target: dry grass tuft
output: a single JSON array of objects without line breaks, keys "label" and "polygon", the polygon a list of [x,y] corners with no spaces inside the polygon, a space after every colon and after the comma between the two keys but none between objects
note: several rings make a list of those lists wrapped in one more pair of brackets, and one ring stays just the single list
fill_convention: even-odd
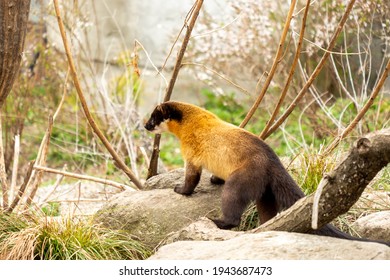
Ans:
[{"label": "dry grass tuft", "polygon": [[99,225],[93,223],[89,220],[67,217],[55,218],[45,217],[29,217],[20,215],[0,213],[0,259],[25,260],[37,259],[48,260],[95,260],[128,259],[145,259],[152,253],[138,241],[134,240],[130,235],[124,232],[104,228]]}]

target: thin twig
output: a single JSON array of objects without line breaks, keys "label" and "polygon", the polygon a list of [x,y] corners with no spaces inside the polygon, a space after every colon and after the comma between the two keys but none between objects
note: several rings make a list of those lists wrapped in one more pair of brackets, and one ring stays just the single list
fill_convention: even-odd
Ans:
[{"label": "thin twig", "polygon": [[312,216],[311,225],[312,229],[317,229],[318,227],[318,220],[319,208],[319,204],[320,198],[322,194],[324,186],[329,183],[328,181],[328,177],[326,176],[324,176],[321,180],[314,194],[313,201]]},{"label": "thin twig", "polygon": [[61,100],[54,114],[53,115],[53,121],[54,123],[56,119],[64,102],[65,102],[65,99],[67,91],[67,86],[69,78],[70,70],[69,66],[65,77],[65,81],[63,85],[63,92]]},{"label": "thin twig", "polygon": [[29,181],[30,181],[33,170],[33,167],[35,163],[35,160],[34,160],[30,162],[29,165],[26,176],[25,175],[24,180],[22,184],[19,189],[18,194],[16,195],[9,208],[5,211],[9,213],[12,212],[17,205],[24,194]]},{"label": "thin twig", "polygon": [[92,116],[90,112],[79,81],[77,74],[76,68],[73,60],[68,42],[65,31],[65,27],[61,18],[58,2],[58,0],[53,1],[59,27],[65,50],[74,84],[85,115],[90,125],[94,132],[98,137],[111,155],[116,164],[128,177],[138,189],[142,189],[142,184],[134,174],[127,166],[122,159],[121,159],[102,132],[98,127]]},{"label": "thin twig", "polygon": [[[54,186],[51,191],[47,193],[47,195],[41,200],[44,202],[49,200],[49,198],[57,189],[65,176],[62,174],[58,174],[58,176],[54,185]],[[62,171],[66,171],[67,165],[65,164]]]},{"label": "thin twig", "polygon": [[[48,202],[55,203],[72,203],[89,202],[95,202],[93,203],[100,202],[107,202],[107,199],[83,199],[79,198],[81,199],[77,199],[57,200],[51,200]],[[43,203],[39,204],[41,205],[45,204]]]},{"label": "thin twig", "polygon": [[356,116],[351,122],[334,140],[326,149],[323,154],[324,156],[328,155],[337,147],[341,140],[345,138],[355,127],[359,122],[371,106],[382,88],[390,72],[390,59],[389,59],[385,69],[380,78],[377,84],[373,90],[367,102]]},{"label": "thin twig", "polygon": [[288,14],[285,22],[283,31],[281,36],[276,54],[272,65],[266,80],[256,100],[240,125],[240,127],[245,127],[246,125],[252,117],[262,101],[269,86],[273,78],[277,68],[280,63],[283,52],[283,48],[287,35],[290,25],[297,0],[292,0]]},{"label": "thin twig", "polygon": [[[42,164],[46,164],[46,161],[49,147],[50,143],[50,138],[53,126],[53,120],[52,116],[49,116],[49,123],[44,137],[41,144],[40,154],[37,158],[36,162],[38,165]],[[35,173],[35,177],[31,184],[31,191],[26,201],[26,206],[30,206],[34,198],[42,179],[43,173],[44,172],[37,171],[39,172]]]},{"label": "thin twig", "polygon": [[197,3],[196,1],[187,14],[185,18],[184,23],[178,34],[175,39],[174,43],[173,43],[169,52],[160,70],[163,71],[174,49],[174,48],[178,41],[182,33],[186,26],[188,26],[188,22],[192,15],[194,10],[195,10]]},{"label": "thin twig", "polygon": [[237,21],[241,17],[241,13],[231,21],[226,24],[225,25],[209,31],[204,33],[198,34],[191,36],[191,39],[195,38],[211,36],[210,35],[213,33],[217,32],[221,30],[227,29],[227,27],[228,27]]},{"label": "thin twig", "polygon": [[69,172],[41,166],[36,165],[35,167],[34,165],[34,169],[49,173],[58,174],[68,177],[85,180],[96,182],[101,184],[108,185],[118,188],[122,190],[130,190],[134,191],[134,188],[131,187],[124,184],[118,183],[110,180],[98,178],[96,177],[85,175]]},{"label": "thin twig", "polygon": [[[323,47],[319,44],[312,41],[306,38],[303,39],[303,40],[308,43],[314,46],[320,50],[324,52],[328,52],[331,54],[340,56],[344,56],[359,55],[366,53],[365,51],[363,52],[352,52],[344,51],[346,52],[330,51],[330,50]],[[293,33],[297,34],[298,33],[293,31]]]},{"label": "thin twig", "polygon": [[327,59],[331,53],[330,51],[334,48],[337,39],[345,24],[354,5],[356,0],[351,0],[348,4],[347,8],[343,15],[329,44],[327,50],[323,55],[320,61],[313,72],[304,86],[295,98],[282,116],[272,125],[268,131],[263,137],[266,138],[276,130],[288,117],[306,93],[324,66]]},{"label": "thin twig", "polygon": [[2,133],[2,120],[1,111],[0,113],[0,178],[2,190],[3,203],[2,207],[3,209],[7,209],[8,207],[8,203],[9,199],[8,195],[9,187],[7,181],[7,176],[5,168],[4,150],[3,146]]},{"label": "thin twig", "polygon": [[194,10],[184,38],[183,41],[181,48],[177,57],[175,65],[173,71],[172,76],[167,89],[166,88],[166,93],[164,98],[164,102],[169,101],[180,69],[181,67],[181,63],[185,53],[191,34],[192,31],[198,16],[203,3],[203,0],[197,0],[195,9]]},{"label": "thin twig", "polygon": [[168,86],[168,83],[165,77],[162,73],[154,64],[148,53],[143,45],[137,40],[135,40],[135,42],[136,46],[140,46],[143,50],[147,58],[151,64],[154,69],[156,70],[157,74],[161,76],[164,81],[166,86]]},{"label": "thin twig", "polygon": [[[190,22],[187,29],[181,48],[178,54],[171,78],[168,86],[165,93],[164,102],[169,101],[181,66],[181,63],[184,55],[194,26],[198,16],[204,0],[197,0],[194,8],[190,8],[193,10]],[[158,159],[159,153],[159,148],[161,136],[160,134],[156,134],[154,139],[153,150],[149,166],[147,178],[149,178],[157,174]],[[185,25],[187,22],[186,18]]]},{"label": "thin twig", "polygon": [[295,54],[290,70],[289,75],[283,89],[277,104],[271,116],[263,130],[260,134],[259,137],[264,140],[264,136],[273,123],[278,113],[287,93],[291,81],[295,72],[296,66],[298,62],[300,56],[304,34],[306,26],[306,22],[309,9],[311,0],[307,0],[306,4],[306,8],[303,16],[302,21],[298,44],[297,43],[297,48]]},{"label": "thin twig", "polygon": [[210,68],[203,64],[192,62],[185,62],[187,63],[182,63],[182,66],[198,66],[203,68],[206,70],[211,72],[229,83],[241,91],[245,94],[250,96],[252,95],[249,91],[237,84],[217,71]]},{"label": "thin twig", "polygon": [[14,137],[14,148],[13,165],[11,179],[11,183],[9,193],[9,200],[13,200],[15,193],[16,183],[18,175],[18,170],[20,151],[20,134],[16,134]]},{"label": "thin twig", "polygon": [[[49,146],[50,142],[50,138],[53,125],[55,119],[58,115],[63,104],[65,100],[67,89],[67,85],[69,78],[70,69],[68,69],[63,86],[63,93],[59,104],[53,117],[49,116],[49,124],[44,136],[41,142],[35,161],[39,165],[45,165]],[[19,189],[23,188],[23,191],[19,190],[19,192],[23,195],[26,189],[31,189],[30,194],[26,202],[27,206],[31,205],[32,202],[40,184],[42,179],[42,172],[38,172],[32,168],[30,173],[28,171],[28,179],[26,182],[27,186],[22,185]],[[19,200],[22,199],[20,195]]]}]

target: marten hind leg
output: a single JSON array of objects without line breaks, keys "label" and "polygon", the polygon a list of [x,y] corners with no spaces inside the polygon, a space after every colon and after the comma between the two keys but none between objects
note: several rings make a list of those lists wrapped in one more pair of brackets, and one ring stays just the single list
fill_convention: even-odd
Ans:
[{"label": "marten hind leg", "polygon": [[185,182],[183,187],[175,187],[174,190],[177,193],[185,195],[191,195],[196,187],[200,180],[202,169],[201,167],[198,167],[189,162],[188,161],[186,165],[185,178]]},{"label": "marten hind leg", "polygon": [[222,193],[222,208],[223,218],[214,220],[212,221],[221,229],[230,229],[239,225],[242,215],[252,198],[248,194],[248,187],[250,188],[247,178],[240,178],[239,174],[233,174],[226,182],[223,188]]}]

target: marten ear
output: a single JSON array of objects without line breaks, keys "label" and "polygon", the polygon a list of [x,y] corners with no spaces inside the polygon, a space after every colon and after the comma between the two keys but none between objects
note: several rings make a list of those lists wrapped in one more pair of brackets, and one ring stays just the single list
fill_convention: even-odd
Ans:
[{"label": "marten ear", "polygon": [[159,111],[165,120],[166,119],[168,118],[166,110],[166,105],[165,107],[164,103],[157,105],[155,109],[155,111]]},{"label": "marten ear", "polygon": [[156,107],[152,113],[150,119],[146,122],[145,127],[147,130],[152,131],[164,131],[164,129],[160,127],[161,124],[168,120],[174,120],[180,122],[181,122],[182,118],[183,118],[183,114],[181,110],[179,110],[175,104],[168,102],[161,104],[157,106]]},{"label": "marten ear", "polygon": [[160,109],[164,118],[164,119],[175,120],[179,122],[181,122],[182,118],[183,118],[183,114],[181,110],[177,108],[177,107],[175,104],[168,102],[164,103],[163,102],[160,106]]}]

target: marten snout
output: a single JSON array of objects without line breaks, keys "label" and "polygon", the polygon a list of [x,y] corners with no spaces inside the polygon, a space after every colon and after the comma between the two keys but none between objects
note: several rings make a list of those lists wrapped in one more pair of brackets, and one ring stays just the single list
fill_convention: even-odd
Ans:
[{"label": "marten snout", "polygon": [[144,126],[148,131],[155,133],[161,133],[168,130],[166,123],[166,121],[162,121],[162,122],[158,120],[152,116],[147,122]]},{"label": "marten snout", "polygon": [[155,127],[155,124],[154,123],[150,118],[149,121],[147,121],[145,125],[144,124],[145,129],[149,131],[153,131]]}]

